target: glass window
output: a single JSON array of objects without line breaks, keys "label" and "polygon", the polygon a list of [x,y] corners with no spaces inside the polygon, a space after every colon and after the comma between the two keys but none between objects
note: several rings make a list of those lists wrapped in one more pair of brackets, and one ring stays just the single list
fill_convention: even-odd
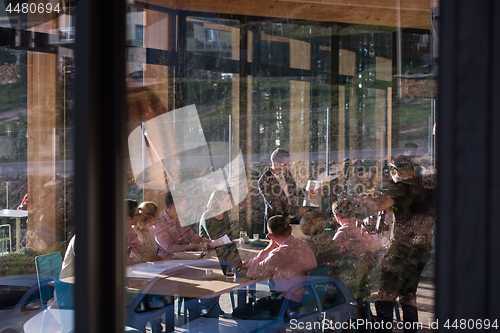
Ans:
[{"label": "glass window", "polygon": [[26,293],[29,289],[29,287],[13,286],[1,286],[0,291],[0,305],[2,310],[6,310],[12,308],[18,304],[21,299]]},{"label": "glass window", "polygon": [[293,312],[298,313],[302,317],[310,315],[319,311],[318,303],[314,294],[311,287],[307,286],[308,287],[302,287],[298,289],[289,297],[287,305],[286,316],[289,317],[285,320],[290,320],[293,316]]},{"label": "glass window", "polygon": [[319,297],[322,305],[323,310],[329,309],[334,307],[345,303],[345,298],[343,294],[339,289],[335,283],[332,282],[328,283],[315,284],[314,286]]},{"label": "glass window", "polygon": [[[127,39],[128,107],[128,165],[127,195],[140,206],[138,221],[130,224],[129,239],[138,238],[140,250],[132,249],[128,269],[149,271],[138,261],[156,260],[157,273],[172,281],[173,277],[165,272],[176,269],[188,258],[197,258],[195,263],[226,262],[200,276],[182,271],[174,281],[191,283],[193,294],[181,288],[173,295],[172,325],[186,331],[214,316],[226,319],[226,325],[235,325],[240,320],[273,320],[279,317],[273,284],[279,284],[276,278],[307,274],[312,267],[294,273],[282,260],[260,270],[247,263],[253,260],[267,262],[258,253],[270,243],[269,219],[282,214],[292,226],[292,237],[305,241],[311,252],[304,250],[287,259],[299,266],[301,256],[314,255],[320,265],[330,264],[329,281],[314,284],[323,309],[334,313],[338,307],[368,304],[373,314],[384,310],[375,308],[375,300],[386,301],[393,307],[396,293],[404,309],[416,299],[409,294],[425,295],[433,285],[433,209],[427,201],[435,184],[435,126],[436,44],[432,20],[396,23],[396,15],[409,15],[408,8],[391,11],[394,20],[366,21],[338,16],[323,19],[316,8],[312,14],[290,8],[279,14],[272,9],[267,13],[192,5],[191,9],[135,5],[129,6],[127,21],[130,37],[137,26],[143,26],[143,44]],[[250,292],[239,289],[229,292],[220,282],[263,284],[271,290]],[[298,312],[301,320],[320,309],[312,289],[308,288],[308,298]],[[403,246],[413,247],[421,255],[412,262],[413,271],[404,267],[411,260],[404,256]],[[432,318],[434,313],[423,303],[428,298],[416,298],[419,317]],[[390,276],[389,266],[401,272],[402,281]],[[345,215],[337,219],[335,209],[342,202]],[[360,3],[355,10],[368,15],[369,9]],[[433,9],[419,4],[418,13],[428,13]],[[379,205],[382,197],[393,202],[388,206]],[[426,199],[418,202],[410,193],[417,193]],[[192,300],[202,294],[210,300]],[[220,247],[224,240],[235,244]],[[362,310],[351,309],[354,317]],[[207,251],[201,244],[210,241]],[[154,224],[148,218],[158,215]]]},{"label": "glass window", "polygon": [[[25,305],[34,304],[19,311],[12,309],[8,319],[5,315],[0,321],[0,330],[15,328],[19,332],[30,319],[35,323],[24,331],[29,332],[35,326],[39,332],[45,309],[53,306],[55,301],[54,280],[60,276],[67,247],[75,233],[74,208],[74,113],[74,93],[75,76],[73,47],[75,40],[74,2],[53,2],[42,3],[12,3],[10,7],[0,6],[0,37],[3,41],[0,53],[0,191],[0,284],[5,285],[9,282],[13,286],[3,291],[5,308],[18,302],[28,289],[33,291],[24,301]],[[37,276],[41,278],[42,300],[39,293]],[[73,275],[72,265],[68,264],[66,271]]]},{"label": "glass window", "polygon": [[[436,177],[435,129],[438,43],[432,6],[429,2],[389,4],[385,7],[361,0],[350,4],[285,2],[245,5],[206,3],[198,0],[173,2],[128,1],[125,15],[126,111],[125,198],[119,198],[126,212],[126,231],[126,291],[126,325],[141,331],[185,331],[217,321],[216,326],[243,327],[251,332],[262,320],[279,330],[297,316],[303,321],[321,309],[335,311],[339,307],[354,318],[360,313],[355,304],[365,304],[375,314],[392,314],[396,300],[411,318],[433,318],[434,247],[432,194]],[[67,287],[74,283],[75,237],[75,127],[75,80],[75,2],[66,1],[38,13],[12,9],[0,18],[0,140],[0,277],[43,275]],[[19,322],[26,333],[39,329],[43,314],[57,309],[58,288],[42,301],[44,309]],[[311,282],[310,270],[327,263],[331,266],[322,283]],[[73,309],[66,309],[70,315],[62,320],[66,331],[72,331]],[[287,301],[285,297],[290,290],[297,290]]]}]

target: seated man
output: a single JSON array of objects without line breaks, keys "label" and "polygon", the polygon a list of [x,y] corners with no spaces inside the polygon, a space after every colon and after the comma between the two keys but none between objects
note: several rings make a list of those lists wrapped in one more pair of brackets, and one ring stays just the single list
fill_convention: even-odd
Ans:
[{"label": "seated man", "polygon": [[367,253],[373,253],[377,247],[374,237],[371,235],[363,233],[362,229],[356,226],[356,218],[354,214],[354,204],[347,198],[341,198],[332,205],[332,211],[336,220],[340,226],[333,238],[339,247],[342,255],[345,258],[355,258]]},{"label": "seated man", "polygon": [[187,251],[193,251],[200,250],[201,243],[210,243],[211,240],[199,236],[188,226],[181,227],[176,209],[186,209],[186,204],[185,199],[179,201],[175,206],[171,192],[169,191],[165,197],[166,213],[157,220],[155,228],[155,238],[160,247],[158,254],[163,257],[164,256],[178,252]]},{"label": "seated man", "polygon": [[306,237],[305,242],[312,250],[315,255],[318,265],[318,267],[323,267],[329,264],[330,266],[330,276],[337,277],[339,273],[339,264],[342,258],[338,245],[333,241],[330,233],[325,232],[326,224],[325,220],[320,215],[315,212],[307,212],[302,218],[300,224],[301,231]]},{"label": "seated man", "polygon": [[361,228],[356,227],[356,220],[353,203],[347,198],[342,198],[335,202],[331,208],[335,218],[341,227],[337,231],[333,239],[338,245],[343,258],[341,265],[341,273],[339,277],[350,290],[358,301],[364,300],[368,295],[370,290],[369,285],[373,259],[377,246],[374,238],[372,235],[364,233]]},{"label": "seated man", "polygon": [[280,215],[276,215],[269,219],[267,227],[271,241],[269,245],[263,250],[251,261],[243,264],[248,267],[247,274],[248,278],[261,279],[265,279],[277,277],[285,277],[304,276],[308,275],[309,271],[317,267],[316,257],[310,247],[304,242],[293,237],[291,234],[292,229],[286,218]]}]

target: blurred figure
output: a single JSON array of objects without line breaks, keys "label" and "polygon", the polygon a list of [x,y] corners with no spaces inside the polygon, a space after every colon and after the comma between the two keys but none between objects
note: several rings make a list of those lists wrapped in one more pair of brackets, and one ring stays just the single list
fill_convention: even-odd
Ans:
[{"label": "blurred figure", "polygon": [[332,239],[331,235],[327,232],[325,232],[326,224],[323,218],[315,212],[306,212],[300,222],[300,226],[301,230],[306,237],[305,243],[306,242],[312,250],[315,255],[317,263],[319,268],[324,266],[330,263],[330,276],[337,277],[339,273],[339,264],[342,257],[337,244]]},{"label": "blurred figure", "polygon": [[17,210],[28,210],[28,193],[26,193],[22,200],[20,205],[17,208]]},{"label": "blurred figure", "polygon": [[422,177],[425,170],[425,168],[417,163],[417,155],[418,145],[412,142],[409,142],[404,145],[405,151],[403,155],[409,157],[409,158],[413,164],[414,172],[420,177]]},{"label": "blurred figure", "polygon": [[278,215],[269,219],[267,227],[271,241],[267,247],[263,250],[251,261],[244,265],[248,267],[247,274],[248,277],[256,279],[266,279],[276,277],[288,277],[308,275],[310,270],[316,268],[317,264],[315,256],[310,247],[303,241],[294,238],[291,234],[292,229],[287,220],[284,216]]},{"label": "blurred figure", "polygon": [[404,155],[409,157],[411,159],[415,158],[417,153],[418,145],[412,142],[409,142],[405,144],[404,148],[405,150]]},{"label": "blurred figure", "polygon": [[271,217],[277,215],[281,215],[293,221],[298,222],[299,209],[298,202],[302,202],[302,198],[298,198],[302,195],[300,190],[297,186],[288,168],[290,163],[290,155],[288,151],[278,148],[271,155],[271,167],[266,170],[260,178],[258,182],[259,190],[264,200],[265,206],[265,218],[264,223],[266,224]]},{"label": "blurred figure", "polygon": [[377,246],[373,236],[362,232],[361,228],[356,227],[356,221],[354,205],[348,198],[343,198],[336,201],[332,207],[332,211],[336,220],[340,226],[333,239],[340,249],[343,259],[341,265],[341,271],[340,278],[352,292],[358,302],[362,302],[368,296],[369,290],[368,285],[372,268],[372,262]]},{"label": "blurred figure", "polygon": [[127,225],[127,245],[130,250],[130,254],[127,263],[130,264],[138,262],[152,261],[163,260],[158,254],[159,246],[156,242],[154,235],[154,226],[158,217],[157,206],[153,202],[147,201],[138,206],[136,200],[127,199],[128,208]]},{"label": "blurred figure", "polygon": [[145,201],[140,204],[138,208],[139,214],[140,214],[136,225],[133,225],[132,227],[141,242],[146,248],[149,251],[153,253],[158,253],[159,246],[156,242],[154,235],[154,227],[158,218],[157,208],[156,204],[150,201]]},{"label": "blurred figure", "polygon": [[[392,322],[394,304],[397,296],[402,307],[405,326],[405,332],[416,332],[416,328],[408,329],[406,323],[418,323],[418,313],[416,305],[416,293],[421,273],[425,265],[430,259],[432,247],[433,207],[431,191],[420,186],[419,178],[414,171],[414,166],[410,158],[404,155],[397,155],[390,165],[392,169],[390,174],[393,180],[385,195],[373,198],[364,198],[364,205],[372,210],[379,211],[393,207],[395,222],[393,232],[394,238],[382,262],[381,282],[376,304],[378,321]],[[383,332],[391,332],[389,328]]]},{"label": "blurred figure", "polygon": [[[217,239],[227,234],[232,239],[238,237],[234,233],[234,231],[231,225],[229,210],[233,207],[227,190],[215,190],[210,197],[207,206],[207,211],[204,212],[200,220],[199,235],[209,239]],[[205,218],[206,216],[210,216],[209,218]]]},{"label": "blurred figure", "polygon": [[333,238],[333,239],[339,247],[341,253],[344,258],[353,258],[361,256],[363,254],[375,251],[376,247],[376,243],[372,235],[364,234],[360,228],[356,227],[356,218],[354,215],[354,204],[347,198],[343,198],[336,201],[332,206],[332,211],[337,222],[340,226]]},{"label": "blurred figure", "polygon": [[209,244],[211,240],[198,235],[188,226],[181,226],[177,213],[177,209],[182,210],[186,210],[186,199],[181,199],[175,205],[174,203],[172,195],[169,190],[165,198],[166,210],[165,214],[157,220],[155,228],[155,237],[160,247],[159,254],[163,256],[172,254],[176,252],[189,251],[199,251],[201,242]]}]

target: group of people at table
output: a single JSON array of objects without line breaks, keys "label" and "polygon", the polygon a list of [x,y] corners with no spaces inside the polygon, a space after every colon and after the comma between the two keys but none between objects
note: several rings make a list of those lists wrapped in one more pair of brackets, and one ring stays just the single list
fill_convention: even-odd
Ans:
[{"label": "group of people at table", "polygon": [[[430,255],[430,235],[432,227],[432,216],[428,214],[430,196],[419,184],[410,159],[398,155],[393,165],[390,194],[374,198],[368,197],[354,203],[352,198],[340,198],[332,204],[333,216],[340,226],[334,234],[325,230],[326,221],[314,211],[305,212],[298,206],[296,196],[299,192],[288,169],[289,153],[278,148],[271,156],[272,166],[259,178],[259,189],[266,206],[266,220],[269,242],[252,260],[243,262],[246,278],[261,279],[300,276],[307,276],[312,269],[330,265],[329,276],[340,277],[360,302],[367,296],[367,277],[373,267],[374,254],[381,248],[372,235],[363,232],[356,224],[355,205],[367,206],[374,211],[394,210],[395,219],[393,243],[382,261],[382,279],[378,296],[377,313],[380,318],[391,321],[394,302],[398,295],[405,312],[405,321],[417,321],[416,290],[421,272]],[[182,225],[177,212],[187,208],[185,199],[178,199],[174,202],[171,192],[167,192],[165,199],[166,211],[160,218],[155,202],[146,201],[139,204],[134,200],[127,199],[127,246],[129,250],[128,264],[170,259],[172,254],[185,251],[198,251],[203,248],[214,247],[214,242],[210,237],[215,238],[234,232],[225,204],[214,191],[207,206],[208,210],[215,205],[219,213],[200,224],[200,232],[196,233],[189,225]],[[74,237],[68,247],[61,276],[72,274],[72,261],[74,257]],[[301,240],[292,235],[292,224],[300,221],[301,230],[307,239]]]},{"label": "group of people at table", "polygon": [[[320,215],[314,212],[306,212],[300,222],[301,231],[307,238],[303,241],[292,236],[292,228],[287,217],[280,215],[276,215],[270,218],[267,224],[269,243],[252,261],[244,262],[247,278],[268,278],[307,275],[311,269],[331,264],[333,274],[341,259],[345,257],[358,257],[365,253],[370,253],[376,250],[377,246],[373,237],[361,233],[355,225],[353,204],[345,198],[333,204],[333,210],[340,227],[332,238],[329,232],[325,232],[326,222]],[[185,201],[175,205],[171,195],[168,191],[165,201],[167,209],[164,215],[158,217],[158,208],[153,202],[145,201],[139,205],[135,200],[127,199],[128,210],[127,223],[127,244],[130,254],[127,260],[128,264],[169,259],[172,254],[185,251],[199,251],[205,243],[209,249],[214,240],[198,235],[189,225],[181,226],[176,208],[185,206]]]}]

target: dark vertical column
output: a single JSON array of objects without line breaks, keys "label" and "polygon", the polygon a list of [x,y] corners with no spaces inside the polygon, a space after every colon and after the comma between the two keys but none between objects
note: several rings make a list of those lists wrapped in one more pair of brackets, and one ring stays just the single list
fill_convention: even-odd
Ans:
[{"label": "dark vertical column", "polygon": [[497,203],[500,202],[500,192],[496,190],[500,187],[500,173],[496,171],[500,163],[500,94],[497,93],[500,91],[500,65],[497,59],[500,58],[500,22],[497,18],[500,13],[500,3],[497,1],[491,1],[492,7],[490,11],[489,19],[491,23],[491,36],[490,53],[491,69],[489,83],[489,92],[492,97],[491,106],[491,120],[490,125],[492,130],[491,141],[491,151],[494,153],[489,164],[490,185],[491,191],[489,200],[488,217],[488,224],[491,228],[489,233],[490,255],[489,279],[487,287],[490,296],[486,305],[489,312],[489,317],[494,318],[500,318],[500,307],[497,302],[500,297],[500,286],[498,282],[500,278],[500,265],[492,263],[500,256],[500,243],[496,235],[500,235],[500,223],[498,223],[498,207]]},{"label": "dark vertical column", "polygon": [[318,155],[320,150],[319,147],[319,142],[323,139],[319,137],[321,132],[320,127],[319,120],[327,115],[325,114],[319,115],[319,99],[320,93],[318,75],[317,57],[319,57],[319,42],[310,37],[309,37],[311,60],[310,83],[311,81],[310,98],[310,118],[310,129],[311,137],[310,135],[309,160],[311,161],[316,160],[319,162],[324,159],[320,159]]},{"label": "dark vertical column", "polygon": [[169,82],[168,103],[167,110],[175,110],[175,85],[177,78],[175,77],[177,69],[176,62],[177,57],[178,53],[178,49],[176,44],[177,38],[177,27],[178,23],[177,20],[177,16],[175,12],[168,12],[168,24],[167,28],[168,38],[168,50],[170,50],[175,58],[168,58],[169,63],[173,63],[175,65],[169,65]]},{"label": "dark vertical column", "polygon": [[125,1],[112,2],[95,0],[78,2],[75,57],[76,65],[76,107],[75,184],[76,258],[75,319],[75,333],[124,332],[124,285],[123,281],[125,252],[124,231],[124,176],[125,120],[127,118],[125,100]]},{"label": "dark vertical column", "polygon": [[[399,128],[399,114],[400,106],[399,108],[400,100],[400,96],[398,96],[398,85],[399,81],[398,72],[398,61],[400,61],[397,56],[397,33],[393,31],[392,36],[392,83],[392,101],[393,99],[392,108],[392,128]],[[392,131],[392,148],[399,148],[399,137],[400,131]]]},{"label": "dark vertical column", "polygon": [[[338,150],[339,116],[338,112],[339,94],[339,63],[340,41],[337,26],[332,26],[331,45],[331,66],[330,73],[331,95],[330,122],[330,128],[327,134],[330,138],[329,143],[330,141],[330,152]],[[331,158],[337,158],[337,156],[330,154]],[[342,161],[338,161],[340,164]]]},{"label": "dark vertical column", "polygon": [[[248,81],[247,83],[248,61],[248,22],[244,19],[240,21],[240,51],[239,74],[240,79],[239,92],[239,109],[240,113],[239,122],[239,130],[240,136],[239,141],[243,156],[249,155],[252,153],[247,151],[247,130],[251,125],[252,118],[247,116],[247,97],[247,89]],[[245,162],[251,164],[250,159]]]},{"label": "dark vertical column", "polygon": [[498,81],[499,68],[497,63],[499,56],[498,50],[499,25],[496,19],[500,13],[500,8],[495,1],[445,0],[441,2],[440,49],[440,103],[437,135],[439,156],[438,163],[438,214],[436,222],[437,230],[437,275],[437,317],[441,326],[449,318],[452,324],[455,319],[500,319],[497,301],[500,295],[498,286],[499,272],[497,260],[500,254],[498,238],[499,225],[497,216],[499,176],[497,171],[500,152],[498,145],[499,106]]},{"label": "dark vertical column", "polygon": [[175,86],[176,93],[175,104],[175,109],[180,108],[186,106],[186,88],[187,84],[186,80],[187,76],[186,69],[187,71],[187,52],[186,33],[187,20],[186,22],[187,16],[183,13],[179,13],[177,17],[177,42],[178,40],[177,49],[177,53],[178,59],[176,80],[177,82]]},{"label": "dark vertical column", "polygon": [[[246,97],[252,99],[252,119],[248,120],[250,121],[247,130],[252,131],[252,142],[250,144],[251,150],[248,154],[254,154],[258,155],[267,153],[267,151],[262,148],[267,146],[266,141],[262,142],[260,133],[259,132],[259,125],[261,121],[267,126],[267,121],[261,119],[266,119],[260,107],[261,95],[260,83],[258,80],[268,74],[262,72],[261,64],[262,54],[262,40],[261,42],[262,28],[260,22],[255,22],[253,33],[253,51],[252,74],[252,83],[253,87],[250,87],[249,91],[252,92],[254,87],[257,89],[255,97],[251,92],[251,95]],[[268,131],[266,127],[265,135],[267,135]]]}]

